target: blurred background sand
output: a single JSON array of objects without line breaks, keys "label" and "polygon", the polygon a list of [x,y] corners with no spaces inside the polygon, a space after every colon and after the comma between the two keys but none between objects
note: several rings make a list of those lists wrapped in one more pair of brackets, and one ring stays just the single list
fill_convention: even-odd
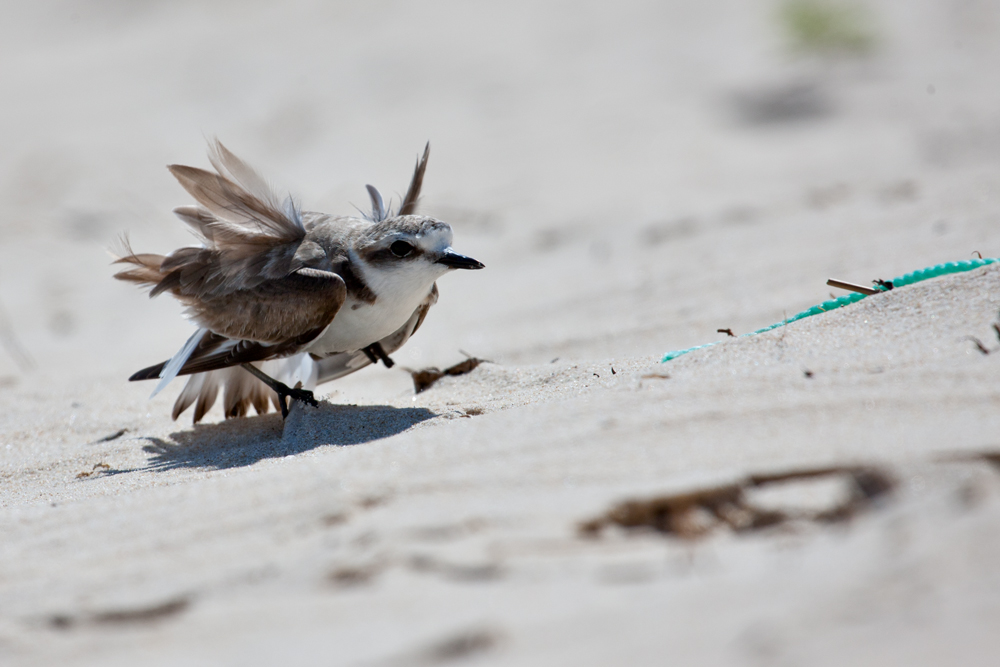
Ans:
[{"label": "blurred background sand", "polygon": [[[461,343],[483,356],[539,361],[564,353],[649,354],[701,342],[721,311],[737,329],[757,328],[826,295],[813,276],[854,271],[890,275],[988,250],[996,190],[995,156],[1000,149],[997,8],[990,2],[873,3],[861,6],[860,30],[872,34],[870,50],[798,51],[781,3],[511,3],[478,5],[365,3],[105,3],[11,4],[3,28],[2,267],[0,297],[16,332],[40,367],[60,377],[120,374],[171,352],[189,329],[166,298],[149,303],[138,293],[108,281],[106,248],[127,231],[137,249],[163,251],[192,241],[169,211],[188,199],[163,167],[170,162],[205,166],[205,137],[217,136],[311,209],[343,214],[365,204],[364,183],[399,193],[425,140],[434,145],[424,210],[451,221],[463,249],[490,265],[491,272],[442,281],[442,311],[406,352],[430,360]],[[0,374],[17,376],[9,354],[2,356]],[[115,356],[96,354],[100,341],[114,341]],[[906,229],[906,241],[884,242],[887,232]]]},{"label": "blurred background sand", "polygon": [[[317,664],[430,663],[462,658],[518,664],[661,664],[670,651],[699,664],[887,663],[909,646],[908,664],[933,664],[943,655],[986,664],[998,607],[988,554],[995,554],[996,507],[963,524],[979,580],[935,593],[932,562],[960,572],[968,552],[934,551],[954,527],[945,508],[920,515],[920,492],[858,533],[813,536],[782,551],[769,542],[726,542],[703,548],[621,538],[609,566],[572,537],[575,524],[623,497],[741,474],[750,468],[874,458],[920,468],[938,448],[988,447],[997,424],[993,366],[963,336],[989,341],[997,305],[996,272],[983,272],[895,303],[788,330],[797,356],[742,339],[660,368],[661,354],[763,327],[828,298],[827,277],[865,283],[942,262],[1000,254],[1000,5],[989,0],[789,2],[342,2],[224,3],[91,2],[5,3],[0,28],[0,379],[4,522],[0,658],[27,662],[201,660],[203,664]],[[433,144],[422,210],[453,224],[457,249],[485,262],[488,270],[442,278],[440,302],[397,359],[403,367],[448,366],[467,353],[496,362],[414,398],[408,373],[375,368],[321,388],[334,404],[363,404],[371,412],[326,412],[284,436],[275,416],[198,429],[168,419],[179,384],[148,402],[149,386],[125,383],[130,372],[170,356],[191,332],[175,303],[112,281],[107,250],[127,231],[137,251],[164,252],[193,241],[169,211],[190,201],[163,166],[174,162],[205,167],[205,138],[217,137],[310,209],[345,215],[366,204],[365,183],[400,194],[425,141]],[[468,557],[514,574],[476,585],[427,576],[408,539],[424,530],[476,536]],[[196,600],[183,617],[135,629],[53,622],[173,600]],[[855,615],[809,611],[813,580],[827,592],[884,590]],[[919,514],[908,572],[869,536]],[[342,597],[324,582],[334,562],[352,558],[385,576]],[[830,371],[824,390],[799,396],[804,369]],[[884,568],[885,588],[864,586],[850,562]],[[670,387],[635,396],[648,373],[674,373]],[[358,515],[341,533],[312,533],[325,517]],[[940,473],[945,496],[969,480]],[[76,478],[99,462],[120,474]],[[383,496],[396,499],[373,513],[355,509]],[[123,428],[128,435],[100,445],[85,444]],[[616,571],[637,586],[606,585]],[[786,581],[782,557],[800,564]],[[538,555],[546,539],[561,556]],[[222,546],[201,552],[206,534]]]}]

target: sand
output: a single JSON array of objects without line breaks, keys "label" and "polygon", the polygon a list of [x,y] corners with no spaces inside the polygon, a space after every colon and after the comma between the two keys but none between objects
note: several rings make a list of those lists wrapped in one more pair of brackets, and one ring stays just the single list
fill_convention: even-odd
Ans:
[{"label": "sand", "polygon": [[[759,335],[730,338],[768,325],[829,298],[828,277],[864,284],[946,261],[1000,255],[999,10],[989,3],[869,3],[876,48],[867,54],[797,56],[789,49],[775,3],[676,3],[335,4],[304,1],[279,5],[66,3],[9,7],[0,31],[0,137],[0,400],[0,664],[325,665],[993,664],[1000,642],[1000,444],[1000,340],[1000,267],[990,266],[905,287]],[[168,417],[179,383],[149,401],[150,385],[125,382],[132,371],[170,356],[192,330],[176,304],[113,281],[107,249],[126,231],[136,249],[161,252],[192,242],[169,210],[189,200],[162,166],[175,162],[205,166],[204,136],[216,136],[312,209],[346,214],[365,202],[364,183],[401,193],[424,141],[433,142],[423,210],[453,224],[456,248],[488,266],[442,278],[440,301],[392,369],[371,368],[320,388],[321,408],[224,421],[217,406],[199,426]],[[763,527],[723,521],[698,505],[670,530],[607,524],[597,535],[580,529],[630,500],[638,506],[721,488],[737,488],[745,502],[786,518]],[[489,361],[415,395],[407,369],[454,365],[467,354]],[[753,487],[748,478],[822,468],[831,474]],[[878,472],[886,488],[866,495],[851,479],[854,470]],[[722,340],[662,365],[664,352]]]}]

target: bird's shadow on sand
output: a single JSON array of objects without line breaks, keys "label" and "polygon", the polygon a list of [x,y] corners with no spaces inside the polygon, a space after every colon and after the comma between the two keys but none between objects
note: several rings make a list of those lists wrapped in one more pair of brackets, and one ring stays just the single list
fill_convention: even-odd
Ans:
[{"label": "bird's shadow on sand", "polygon": [[183,468],[206,468],[223,469],[248,466],[267,458],[279,458],[304,452],[325,445],[357,445],[393,436],[438,415],[425,408],[399,408],[387,406],[334,405],[322,401],[317,409],[296,404],[286,421],[274,413],[230,420],[220,423],[195,425],[190,429],[171,433],[169,441],[152,437],[145,438],[150,443],[142,448],[151,455],[147,469],[164,470]]}]

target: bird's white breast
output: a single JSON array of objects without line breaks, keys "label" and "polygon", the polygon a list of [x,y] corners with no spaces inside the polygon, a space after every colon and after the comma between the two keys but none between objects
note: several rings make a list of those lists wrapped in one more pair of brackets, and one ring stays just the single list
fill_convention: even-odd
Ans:
[{"label": "bird's white breast", "polygon": [[403,326],[430,291],[426,290],[409,299],[390,299],[378,298],[373,305],[349,297],[326,330],[304,350],[321,357],[340,352],[354,351],[365,347],[391,334]]},{"label": "bird's white breast", "polygon": [[424,270],[415,275],[408,275],[404,272],[397,272],[390,280],[378,279],[387,277],[362,271],[377,298],[372,305],[349,296],[326,330],[304,350],[320,357],[336,353],[353,351],[363,348],[388,336],[403,326],[429,294],[434,281],[439,275],[438,270],[423,276]]},{"label": "bird's white breast", "polygon": [[[371,266],[365,263],[354,252],[350,252],[352,266],[376,298],[374,303],[368,303],[348,295],[347,299],[326,330],[304,350],[319,356],[361,349],[390,335],[403,326],[429,294],[435,281],[448,271],[446,266],[421,259],[388,267]],[[446,237],[430,239],[437,244],[447,244],[450,240],[450,228]]]}]

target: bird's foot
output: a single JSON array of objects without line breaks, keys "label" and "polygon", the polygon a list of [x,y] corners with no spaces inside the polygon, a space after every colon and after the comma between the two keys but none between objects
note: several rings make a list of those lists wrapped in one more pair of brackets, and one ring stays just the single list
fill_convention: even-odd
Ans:
[{"label": "bird's foot", "polygon": [[377,342],[370,345],[362,350],[368,358],[373,364],[377,364],[381,360],[384,364],[386,368],[391,368],[396,364],[388,355],[380,343]]},{"label": "bird's foot", "polygon": [[318,408],[319,404],[312,391],[301,388],[303,384],[299,381],[293,389],[285,384],[269,376],[252,364],[243,362],[242,367],[277,393],[279,406],[282,414],[282,418],[286,419],[289,413],[289,406],[286,398],[291,398]]},{"label": "bird's foot", "polygon": [[299,387],[291,388],[281,383],[277,383],[281,386],[275,388],[279,398],[279,403],[281,410],[283,419],[286,419],[289,413],[290,406],[285,398],[290,398],[310,405],[319,408],[319,403],[315,398],[313,392]]}]

